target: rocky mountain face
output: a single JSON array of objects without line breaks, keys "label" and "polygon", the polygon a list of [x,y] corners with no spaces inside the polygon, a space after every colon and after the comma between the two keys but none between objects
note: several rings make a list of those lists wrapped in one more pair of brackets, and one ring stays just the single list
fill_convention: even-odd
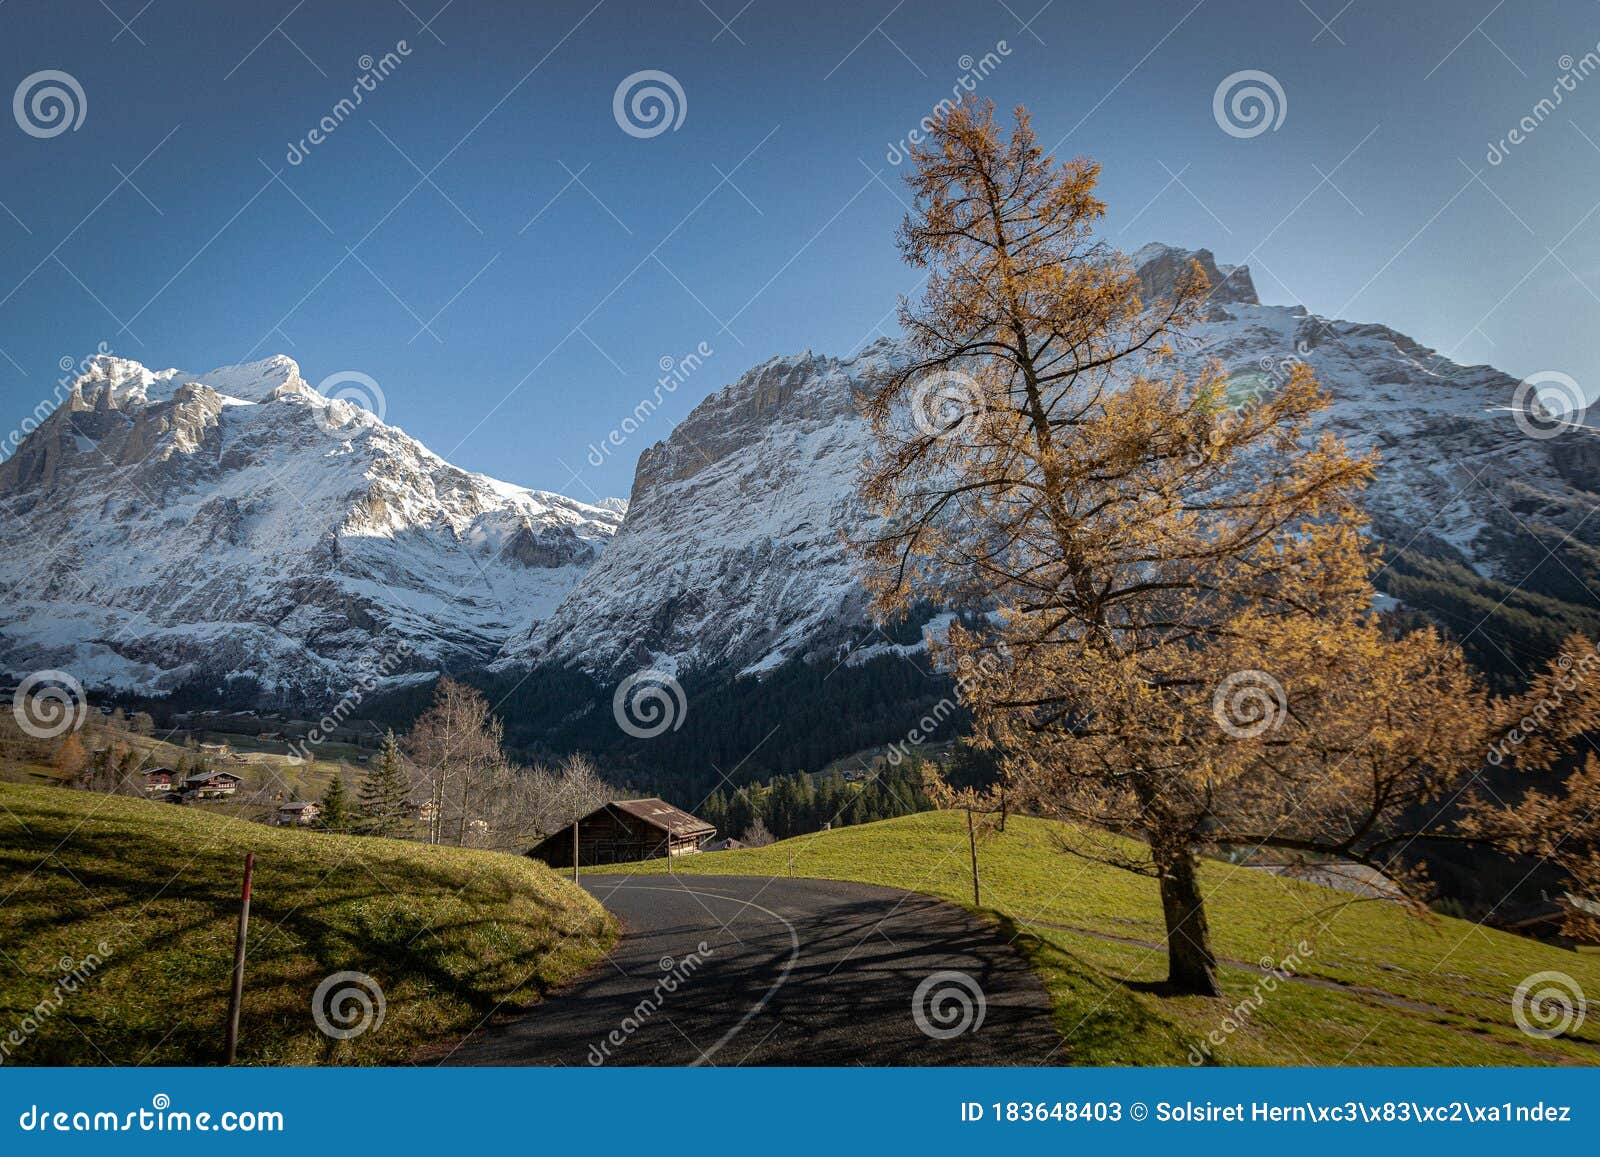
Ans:
[{"label": "rocky mountain face", "polygon": [[256,686],[269,695],[336,700],[366,673],[391,682],[488,662],[510,634],[550,614],[600,555],[622,520],[623,503],[593,506],[551,493],[528,490],[456,468],[363,408],[318,394],[286,357],[194,375],[104,356],[93,359],[66,399],[0,468],[0,666],[18,673],[49,666],[69,671],[87,685],[163,692],[187,684]]},{"label": "rocky mountain face", "polygon": [[[770,673],[792,660],[852,665],[917,648],[915,624],[891,638],[872,627],[845,535],[870,529],[853,487],[870,439],[856,404],[868,368],[899,356],[887,340],[846,358],[809,353],[769,360],[702,402],[665,440],[642,453],[629,501],[591,505],[463,472],[366,411],[316,392],[287,357],[195,375],[97,357],[66,400],[0,467],[0,669],[66,668],[87,684],[153,691],[231,683],[286,697],[332,702],[373,667],[391,684],[481,665],[514,680],[533,668],[580,675],[602,687],[649,667],[704,685]],[[1377,447],[1383,458],[1367,504],[1392,560],[1378,584],[1497,649],[1515,648],[1482,626],[1489,614],[1594,615],[1600,556],[1600,440],[1580,420],[1553,437],[1530,436],[1514,379],[1488,366],[1460,366],[1387,327],[1319,317],[1298,306],[1261,305],[1246,268],[1218,265],[1211,254],[1152,245],[1132,256],[1150,296],[1163,294],[1192,258],[1204,265],[1215,289],[1183,360],[1221,359],[1240,398],[1275,389],[1297,361],[1308,363],[1335,399],[1322,421],[1359,449]]]},{"label": "rocky mountain face", "polygon": [[644,667],[718,674],[759,669],[833,646],[862,627],[865,603],[842,533],[865,523],[854,495],[855,472],[868,447],[868,430],[856,413],[855,388],[870,358],[890,352],[886,344],[847,361],[814,355],[772,359],[701,403],[667,438],[641,454],[629,502],[629,516],[608,552],[550,619],[509,640],[497,667],[554,661],[606,679]]},{"label": "rocky mountain face", "polygon": [[[862,530],[865,517],[853,494],[855,472],[869,442],[855,399],[868,365],[896,356],[885,341],[847,359],[805,354],[770,360],[711,397],[640,460],[625,524],[610,548],[551,617],[512,638],[495,663],[502,669],[548,664],[581,670],[604,683],[648,667],[704,678],[759,674],[794,658],[853,661],[901,646],[874,632],[863,615],[864,597],[840,532]],[[1272,390],[1298,360],[1308,363],[1335,399],[1322,421],[1359,449],[1377,447],[1383,459],[1367,500],[1376,531],[1390,549],[1463,566],[1469,575],[1559,599],[1581,595],[1600,570],[1600,521],[1585,521],[1600,499],[1600,442],[1581,424],[1549,439],[1530,437],[1513,418],[1516,380],[1488,366],[1460,366],[1387,327],[1322,318],[1298,306],[1261,305],[1246,267],[1219,266],[1211,253],[1152,244],[1132,256],[1149,296],[1161,296],[1192,258],[1201,262],[1213,285],[1206,318],[1181,356],[1193,368],[1213,357],[1222,360],[1239,397]]]}]

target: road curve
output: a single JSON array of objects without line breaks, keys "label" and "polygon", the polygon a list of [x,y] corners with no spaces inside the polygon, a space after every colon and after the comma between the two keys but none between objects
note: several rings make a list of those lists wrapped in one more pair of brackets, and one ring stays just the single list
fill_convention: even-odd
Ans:
[{"label": "road curve", "polygon": [[1058,1043],[1047,994],[1036,975],[993,926],[948,903],[900,890],[829,881],[753,877],[591,875],[581,883],[621,920],[624,935],[604,965],[590,977],[512,1022],[487,1025],[467,1037],[442,1063],[457,1065],[1022,1065],[1043,1063]]}]

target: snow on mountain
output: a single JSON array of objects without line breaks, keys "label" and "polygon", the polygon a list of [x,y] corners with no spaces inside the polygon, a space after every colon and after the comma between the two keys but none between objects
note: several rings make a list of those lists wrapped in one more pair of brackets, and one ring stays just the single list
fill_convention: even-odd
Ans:
[{"label": "snow on mountain", "polygon": [[856,411],[854,390],[869,361],[893,352],[885,342],[850,360],[806,354],[767,361],[703,402],[665,440],[647,449],[639,458],[625,522],[609,550],[550,619],[510,640],[497,663],[501,667],[548,660],[609,676],[645,667],[719,672],[769,666],[836,641],[864,618],[864,598],[841,532],[863,524],[863,513],[854,496],[854,477],[868,446],[869,432]]},{"label": "snow on mountain", "polygon": [[[864,596],[840,533],[862,528],[865,515],[853,496],[855,473],[869,440],[855,400],[866,366],[895,356],[894,346],[883,342],[843,360],[809,353],[766,361],[699,405],[667,439],[646,451],[639,462],[626,522],[611,547],[553,614],[510,640],[495,665],[504,668],[550,663],[613,679],[645,667],[706,676],[759,673],[794,657],[833,657],[842,647],[879,645],[864,617]],[[1299,306],[1261,305],[1246,267],[1218,266],[1211,253],[1151,244],[1131,257],[1150,296],[1160,295],[1193,258],[1205,267],[1213,287],[1207,315],[1182,357],[1193,367],[1210,357],[1221,359],[1239,393],[1273,389],[1296,359],[1306,361],[1335,398],[1323,421],[1358,449],[1377,446],[1383,459],[1367,500],[1377,533],[1390,544],[1463,562],[1484,576],[1519,583],[1529,569],[1530,521],[1570,539],[1570,550],[1600,549],[1600,524],[1583,521],[1600,499],[1600,444],[1587,426],[1547,441],[1527,436],[1513,419],[1514,379],[1488,366],[1461,367],[1388,327],[1319,318]]]},{"label": "snow on mountain", "polygon": [[246,678],[281,694],[338,698],[367,670],[395,680],[436,669],[481,665],[495,654],[508,635],[551,613],[599,555],[623,519],[624,503],[591,505],[462,471],[363,408],[318,394],[286,356],[195,375],[103,355],[93,359],[65,402],[0,467],[0,665],[17,673],[48,666],[70,671],[85,684],[156,690]]}]

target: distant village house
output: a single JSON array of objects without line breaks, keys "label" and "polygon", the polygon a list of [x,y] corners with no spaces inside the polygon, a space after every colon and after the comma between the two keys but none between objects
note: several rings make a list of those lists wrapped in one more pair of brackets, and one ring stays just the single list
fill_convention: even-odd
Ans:
[{"label": "distant village house", "polygon": [[152,793],[163,792],[170,792],[174,787],[176,774],[171,768],[163,767],[159,767],[146,770],[144,776],[147,791]]},{"label": "distant village house", "polygon": [[232,795],[243,778],[233,773],[224,771],[204,771],[188,776],[184,781],[184,791],[204,799]]},{"label": "distant village house", "polygon": [[320,813],[320,805],[312,801],[296,801],[283,804],[277,808],[277,824],[284,826],[298,825],[307,827],[315,822]]}]

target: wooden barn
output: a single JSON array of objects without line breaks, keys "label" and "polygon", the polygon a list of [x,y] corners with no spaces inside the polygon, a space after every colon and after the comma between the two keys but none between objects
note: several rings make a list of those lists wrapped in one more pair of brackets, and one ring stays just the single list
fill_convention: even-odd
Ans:
[{"label": "wooden barn", "polygon": [[[611,801],[576,821],[579,866],[633,862],[647,859],[696,853],[715,832],[714,826],[658,798]],[[554,867],[572,867],[574,850],[574,825],[568,825],[533,848],[528,854]]]}]

